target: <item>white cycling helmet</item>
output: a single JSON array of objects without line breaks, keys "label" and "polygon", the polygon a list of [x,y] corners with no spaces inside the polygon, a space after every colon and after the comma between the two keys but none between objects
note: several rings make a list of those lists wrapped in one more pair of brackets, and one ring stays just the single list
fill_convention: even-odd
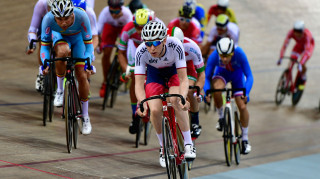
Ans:
[{"label": "white cycling helmet", "polygon": [[297,20],[294,24],[294,30],[299,31],[303,31],[304,29],[304,25],[305,27],[304,21],[300,20]]},{"label": "white cycling helmet", "polygon": [[229,0],[218,0],[217,4],[219,5],[217,6],[224,7],[228,7],[229,5]]},{"label": "white cycling helmet", "polygon": [[197,5],[197,4],[196,0],[185,0],[184,3],[184,5],[191,6],[192,9],[195,10]]},{"label": "white cycling helmet", "polygon": [[53,2],[53,0],[47,0],[47,6],[51,7],[51,6]]},{"label": "white cycling helmet", "polygon": [[163,40],[167,35],[167,30],[164,24],[160,22],[152,20],[153,21],[150,21],[145,25],[144,26],[141,33],[141,37],[143,41],[148,41]]},{"label": "white cycling helmet", "polygon": [[183,44],[184,38],[184,34],[182,30],[178,27],[174,26],[174,27],[168,29],[167,35],[168,34],[170,36],[178,38]]},{"label": "white cycling helmet", "polygon": [[223,37],[225,38],[220,39],[217,44],[217,50],[220,55],[226,55],[230,54],[234,52],[234,44],[233,40],[227,37]]},{"label": "white cycling helmet", "polygon": [[70,16],[73,12],[74,7],[72,1],[70,0],[53,0],[53,2],[51,6],[51,10],[52,14],[56,17],[66,17]]}]

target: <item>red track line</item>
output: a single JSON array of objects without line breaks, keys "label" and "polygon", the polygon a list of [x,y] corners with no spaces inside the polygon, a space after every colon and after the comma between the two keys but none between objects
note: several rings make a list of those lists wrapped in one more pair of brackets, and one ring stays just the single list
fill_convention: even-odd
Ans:
[{"label": "red track line", "polygon": [[[101,154],[102,155],[86,156],[82,157],[68,158],[53,160],[42,161],[36,162],[24,163],[20,164],[6,165],[0,166],[0,168],[4,168],[13,167],[21,165],[31,165],[49,163],[59,162],[68,161],[77,160],[94,158],[105,157],[115,156],[131,154],[138,153],[147,152],[151,151],[158,150],[158,148],[153,148],[151,149],[139,150],[115,153]],[[306,128],[319,127],[320,124],[312,124],[314,125],[295,126],[280,128],[269,130],[253,133],[250,135],[249,136],[263,135],[266,134],[280,132],[285,131],[298,129],[302,128]],[[205,144],[221,142],[223,140],[221,139],[217,139],[213,140],[205,141],[201,142],[197,142],[197,145],[201,145]]]},{"label": "red track line", "polygon": [[22,167],[33,170],[45,173],[52,175],[57,176],[64,178],[72,179],[72,178],[56,174],[42,170],[29,167],[19,164],[12,163],[7,161],[1,160],[0,161],[3,162],[8,163],[13,165],[16,166]]}]

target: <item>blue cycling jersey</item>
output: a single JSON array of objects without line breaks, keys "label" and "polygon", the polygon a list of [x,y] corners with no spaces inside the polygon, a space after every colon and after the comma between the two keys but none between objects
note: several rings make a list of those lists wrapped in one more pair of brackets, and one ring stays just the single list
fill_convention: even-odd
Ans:
[{"label": "blue cycling jersey", "polygon": [[[230,74],[231,80],[231,81],[235,81],[236,84],[238,82],[236,81],[241,81],[244,77],[244,75],[246,79],[244,83],[244,87],[246,88],[246,96],[250,97],[249,96],[249,94],[252,88],[253,82],[253,77],[251,69],[248,61],[246,56],[244,52],[240,47],[236,47],[234,51],[234,54],[229,64],[225,65],[221,62],[220,57],[216,49],[208,58],[207,65],[205,71],[205,80],[204,91],[206,91],[211,88],[211,80],[214,76],[214,73],[216,73],[216,71],[223,72],[226,74],[226,72]],[[237,75],[234,77],[233,73]]]},{"label": "blue cycling jersey", "polygon": [[205,32],[205,28],[207,24],[207,21],[206,12],[203,6],[199,4],[197,4],[195,11],[195,13],[193,17],[197,19],[199,22],[201,26],[201,30],[200,34],[203,39]]},{"label": "blue cycling jersey", "polygon": [[89,57],[92,62],[94,51],[92,41],[92,36],[90,22],[86,12],[77,8],[74,8],[74,22],[67,30],[63,30],[56,22],[52,13],[48,12],[44,17],[42,21],[41,36],[41,47],[40,56],[43,63],[45,59],[50,59],[50,47],[52,40],[52,38],[61,34],[63,40],[67,42],[72,48],[73,56],[79,58],[87,58]]}]

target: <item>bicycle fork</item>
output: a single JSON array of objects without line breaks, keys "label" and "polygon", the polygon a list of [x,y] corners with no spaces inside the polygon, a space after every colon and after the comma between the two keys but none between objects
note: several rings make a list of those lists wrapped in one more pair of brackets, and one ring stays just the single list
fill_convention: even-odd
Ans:
[{"label": "bicycle fork", "polygon": [[235,130],[235,117],[234,115],[236,107],[235,105],[234,98],[232,98],[230,102],[229,100],[226,104],[226,108],[229,108],[231,121],[231,125],[230,123],[231,127],[232,143],[235,144],[237,143],[237,139],[236,141],[234,130]]}]

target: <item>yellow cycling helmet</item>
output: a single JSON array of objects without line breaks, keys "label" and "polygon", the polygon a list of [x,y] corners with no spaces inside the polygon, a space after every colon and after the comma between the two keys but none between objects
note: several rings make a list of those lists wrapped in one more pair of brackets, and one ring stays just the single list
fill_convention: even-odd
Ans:
[{"label": "yellow cycling helmet", "polygon": [[195,13],[195,12],[194,8],[193,10],[191,6],[187,5],[183,5],[180,9],[179,12],[179,16],[187,18],[192,18]]},{"label": "yellow cycling helmet", "polygon": [[216,18],[216,22],[215,22],[217,26],[222,27],[226,27],[229,21],[229,20],[228,16],[224,14],[222,14],[218,15],[218,17]]},{"label": "yellow cycling helmet", "polygon": [[138,9],[134,15],[133,18],[133,22],[137,25],[142,26],[146,24],[151,20],[153,19],[151,18],[153,17],[149,16],[149,11],[146,9]]}]

